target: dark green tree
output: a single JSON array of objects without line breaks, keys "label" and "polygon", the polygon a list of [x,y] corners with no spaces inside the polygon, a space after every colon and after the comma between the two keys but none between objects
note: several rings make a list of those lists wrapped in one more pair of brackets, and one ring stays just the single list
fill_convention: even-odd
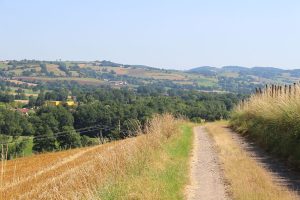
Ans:
[{"label": "dark green tree", "polygon": [[57,149],[57,145],[56,140],[52,131],[47,125],[43,125],[43,126],[38,127],[37,131],[36,129],[36,134],[33,140],[33,151],[38,152],[42,152],[53,151]]},{"label": "dark green tree", "polygon": [[59,146],[63,149],[65,149],[79,147],[81,146],[81,139],[80,134],[76,132],[74,128],[71,126],[64,126],[62,129],[63,134],[58,135],[57,139]]}]

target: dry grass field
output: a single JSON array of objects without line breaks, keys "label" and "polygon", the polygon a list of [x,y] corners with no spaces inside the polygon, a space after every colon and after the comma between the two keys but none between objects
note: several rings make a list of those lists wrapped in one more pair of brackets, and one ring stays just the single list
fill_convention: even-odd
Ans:
[{"label": "dry grass field", "polygon": [[66,73],[65,72],[60,70],[58,65],[54,64],[47,64],[46,67],[47,67],[47,71],[49,72],[53,72],[55,75],[60,76],[66,76]]},{"label": "dry grass field", "polygon": [[130,76],[134,76],[144,78],[152,78],[160,80],[166,80],[179,81],[188,80],[184,75],[177,73],[173,72],[167,73],[163,71],[157,70],[148,70],[142,69],[136,68],[138,69],[132,69],[128,70],[128,75]]},{"label": "dry grass field", "polygon": [[22,81],[17,80],[13,79],[11,80],[6,80],[9,82],[16,83],[14,84],[20,85],[25,84],[29,86],[37,86],[37,84],[24,82]]},{"label": "dry grass field", "polygon": [[[142,169],[148,161],[150,153],[157,149],[161,148],[163,144],[171,138],[174,134],[178,133],[178,121],[174,119],[171,115],[155,116],[149,123],[143,134],[137,137],[86,148],[81,148],[65,151],[38,155],[7,161],[2,161],[1,166],[1,180],[0,199],[69,199],[99,199],[99,189],[110,184],[124,176],[131,170],[133,165],[138,168]],[[138,199],[148,199],[149,194],[145,194],[145,196]]]},{"label": "dry grass field", "polygon": [[20,76],[22,77],[16,77],[21,80],[36,81],[34,80],[41,81],[51,82],[60,81],[74,81],[80,83],[78,84],[87,85],[99,85],[104,83],[104,81],[102,80],[97,79],[93,78],[88,78],[70,77],[60,77],[56,78],[44,77],[26,77]]}]

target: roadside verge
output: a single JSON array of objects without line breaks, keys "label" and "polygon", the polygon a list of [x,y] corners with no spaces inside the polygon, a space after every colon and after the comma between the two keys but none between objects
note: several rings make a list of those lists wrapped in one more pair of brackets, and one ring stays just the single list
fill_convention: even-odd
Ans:
[{"label": "roadside verge", "polygon": [[228,189],[233,199],[241,199],[245,200],[260,199],[285,200],[300,199],[296,192],[290,190],[286,187],[278,185],[275,180],[276,179],[268,169],[264,168],[260,162],[259,164],[259,159],[255,159],[240,145],[232,138],[230,131],[227,127],[227,122],[216,122],[207,124],[206,128],[214,140],[217,148],[219,157],[224,173],[225,178],[229,185]]}]

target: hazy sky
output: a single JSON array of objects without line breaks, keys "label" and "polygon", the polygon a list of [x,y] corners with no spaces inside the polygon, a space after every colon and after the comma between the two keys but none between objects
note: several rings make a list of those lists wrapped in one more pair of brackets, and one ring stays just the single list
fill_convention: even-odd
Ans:
[{"label": "hazy sky", "polygon": [[300,0],[294,0],[156,0],[27,0],[0,0],[0,59],[31,59],[54,60],[58,59],[67,60],[108,60],[128,64],[143,64],[156,67],[175,68],[180,69],[206,65],[215,66],[233,65],[252,66],[271,66],[285,68],[300,68]]}]

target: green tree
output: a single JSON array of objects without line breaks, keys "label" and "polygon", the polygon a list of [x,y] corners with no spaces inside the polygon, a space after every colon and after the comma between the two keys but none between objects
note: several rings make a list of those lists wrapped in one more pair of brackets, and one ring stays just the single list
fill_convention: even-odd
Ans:
[{"label": "green tree", "polygon": [[62,128],[62,132],[64,132],[60,135],[58,135],[57,140],[59,144],[60,147],[64,149],[79,147],[81,146],[81,139],[80,134],[76,132],[74,128],[71,126],[65,126]]},{"label": "green tree", "polygon": [[37,106],[42,106],[44,104],[45,100],[45,95],[43,91],[41,91],[38,96],[35,104]]},{"label": "green tree", "polygon": [[18,112],[6,109],[1,109],[1,126],[0,124],[1,133],[4,134],[12,136],[18,136],[22,135],[23,131],[21,124],[21,121],[24,120],[23,122],[25,123],[25,119],[21,119],[25,117],[23,116],[19,113]]},{"label": "green tree", "polygon": [[52,131],[47,125],[43,125],[45,126],[41,126],[36,130],[36,134],[33,140],[33,151],[38,152],[42,152],[53,151],[57,149],[56,140]]},{"label": "green tree", "polygon": [[36,103],[36,100],[32,95],[30,96],[29,97],[28,107],[32,108],[33,107],[34,107]]}]

